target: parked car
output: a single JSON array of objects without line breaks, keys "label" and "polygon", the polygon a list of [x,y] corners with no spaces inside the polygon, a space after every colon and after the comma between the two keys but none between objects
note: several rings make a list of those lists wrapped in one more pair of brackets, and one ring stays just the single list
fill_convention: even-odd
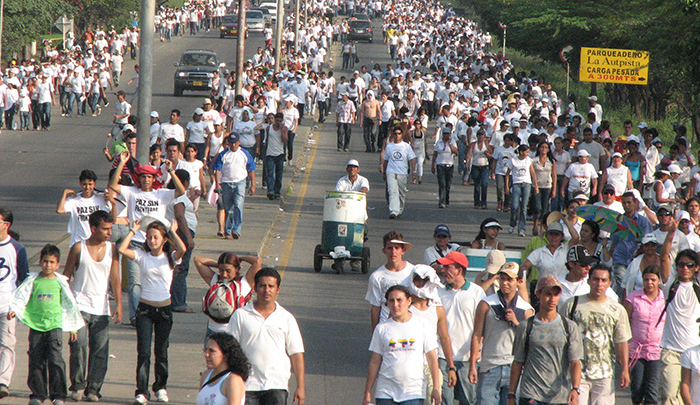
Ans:
[{"label": "parked car", "polygon": [[272,16],[276,19],[277,13],[277,4],[274,2],[264,2],[259,4],[257,8],[260,9],[267,9]]},{"label": "parked car", "polygon": [[258,10],[246,10],[246,25],[249,31],[258,32],[262,32],[265,26],[265,21],[264,16],[262,11]]},{"label": "parked car", "polygon": [[220,63],[215,52],[211,50],[190,49],[183,52],[179,61],[174,63],[177,68],[174,75],[174,96],[181,96],[184,90],[199,90],[210,91],[212,88],[213,73],[219,69],[225,67],[225,63]]},{"label": "parked car", "polygon": [[[222,17],[222,22],[220,28],[220,38],[224,38],[228,36],[238,37],[238,14],[229,14]],[[248,30],[246,26],[245,38],[248,38]]]},{"label": "parked car", "polygon": [[365,20],[360,20],[352,19],[348,21],[349,30],[348,31],[348,40],[365,40],[372,44],[373,40],[373,29],[370,22]]}]

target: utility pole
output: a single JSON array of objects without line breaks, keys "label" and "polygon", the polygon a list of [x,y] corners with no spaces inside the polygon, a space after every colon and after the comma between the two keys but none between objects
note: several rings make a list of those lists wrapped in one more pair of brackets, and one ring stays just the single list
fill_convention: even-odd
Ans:
[{"label": "utility pole", "polygon": [[137,99],[138,105],[137,115],[138,119],[137,130],[138,137],[137,142],[137,158],[143,165],[149,161],[150,115],[152,100],[153,56],[154,30],[155,0],[141,0],[140,31],[140,40],[141,44],[139,52],[139,64],[140,68],[139,75],[138,95]]},{"label": "utility pole", "polygon": [[237,95],[242,94],[242,79],[244,71],[245,44],[246,28],[246,0],[239,0],[238,21],[239,22],[238,33],[236,68],[235,94]]},{"label": "utility pole", "polygon": [[274,72],[279,72],[281,63],[282,51],[282,34],[284,30],[284,0],[277,0],[277,8],[276,21],[275,34],[274,57],[275,61],[274,66]]},{"label": "utility pole", "polygon": [[0,0],[0,69],[1,71],[2,63],[2,42],[3,34],[4,14],[4,0]]},{"label": "utility pole", "polygon": [[300,1],[302,0],[295,0],[295,13],[294,18],[295,22],[294,31],[295,36],[294,45],[294,50],[298,52],[299,36],[299,31],[300,23],[299,19],[300,9]]}]

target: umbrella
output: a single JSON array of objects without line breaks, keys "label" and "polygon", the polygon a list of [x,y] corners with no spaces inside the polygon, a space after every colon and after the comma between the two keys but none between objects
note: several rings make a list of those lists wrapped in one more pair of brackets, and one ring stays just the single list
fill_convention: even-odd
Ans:
[{"label": "umbrella", "polygon": [[624,240],[639,240],[641,237],[641,230],[636,222],[621,214],[616,211],[600,206],[586,205],[578,208],[577,213],[580,217],[598,223],[601,230],[611,233]]}]

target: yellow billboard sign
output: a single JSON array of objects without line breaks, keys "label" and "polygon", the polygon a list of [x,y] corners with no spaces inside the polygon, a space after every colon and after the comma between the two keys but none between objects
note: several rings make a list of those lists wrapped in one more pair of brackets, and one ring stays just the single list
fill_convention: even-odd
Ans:
[{"label": "yellow billboard sign", "polygon": [[649,52],[623,49],[593,48],[581,47],[579,80],[589,82],[614,83],[642,85],[646,85],[648,81]]}]

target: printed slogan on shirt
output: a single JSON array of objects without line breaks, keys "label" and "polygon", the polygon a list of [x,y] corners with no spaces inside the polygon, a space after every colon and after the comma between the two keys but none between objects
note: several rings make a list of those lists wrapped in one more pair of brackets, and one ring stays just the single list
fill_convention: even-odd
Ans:
[{"label": "printed slogan on shirt", "polygon": [[625,84],[646,85],[648,81],[649,52],[643,51],[620,49],[594,48],[581,47],[579,81],[607,83],[618,83]]}]

